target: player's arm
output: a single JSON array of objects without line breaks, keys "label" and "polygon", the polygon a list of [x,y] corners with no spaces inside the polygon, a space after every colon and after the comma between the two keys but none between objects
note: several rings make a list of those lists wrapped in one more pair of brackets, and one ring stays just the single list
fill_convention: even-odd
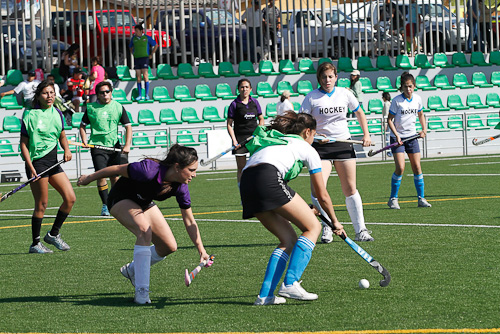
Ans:
[{"label": "player's arm", "polygon": [[360,125],[364,135],[363,138],[363,146],[366,147],[371,145],[371,139],[368,128],[366,116],[361,107],[360,105],[359,107],[355,114]]},{"label": "player's arm", "polygon": [[67,138],[64,130],[62,130],[59,139],[59,141],[64,151],[64,159],[66,162],[71,160],[72,158],[72,154],[70,150]]},{"label": "player's arm", "polygon": [[311,183],[319,203],[323,209],[328,215],[335,228],[333,231],[336,235],[340,235],[345,232],[342,225],[338,220],[335,214],[330,196],[327,190],[323,179],[322,172],[318,172],[310,175]]},{"label": "player's arm", "polygon": [[98,179],[105,178],[118,175],[121,176],[128,177],[128,164],[123,164],[121,165],[115,165],[104,168],[94,173],[87,175],[81,175],[78,179],[77,184],[78,186],[87,185],[92,182]]},{"label": "player's arm", "polygon": [[79,131],[82,142],[85,145],[87,145],[87,140],[86,127],[89,123],[89,121],[87,112],[86,110],[83,116],[79,127]]},{"label": "player's arm", "polygon": [[389,127],[392,132],[396,137],[396,141],[400,144],[402,144],[402,143],[401,139],[396,129],[394,122],[395,115],[391,113],[389,113],[387,120],[388,127]]},{"label": "player's arm", "polygon": [[126,111],[124,107],[122,107],[122,115],[120,121],[123,125],[124,126],[126,131],[125,136],[125,145],[122,150],[123,153],[129,153],[131,149],[132,139],[132,129],[131,122]]},{"label": "player's arm", "polygon": [[426,136],[427,130],[427,125],[425,116],[422,110],[418,112],[418,117],[421,125],[422,127],[422,131],[419,132],[420,137],[423,138]]},{"label": "player's arm", "polygon": [[37,175],[36,171],[32,163],[28,147],[29,145],[29,137],[25,135],[21,134],[20,142],[20,146],[21,154],[28,168],[31,172],[33,176]]},{"label": "player's arm", "polygon": [[238,144],[234,131],[233,127],[234,119],[230,118],[227,118],[227,129],[228,133],[232,139],[233,145],[237,145]]},{"label": "player's arm", "polygon": [[204,248],[199,229],[195,219],[191,208],[183,209],[181,207],[181,213],[186,230],[190,238],[197,249],[200,255],[200,262],[207,260],[209,256]]}]

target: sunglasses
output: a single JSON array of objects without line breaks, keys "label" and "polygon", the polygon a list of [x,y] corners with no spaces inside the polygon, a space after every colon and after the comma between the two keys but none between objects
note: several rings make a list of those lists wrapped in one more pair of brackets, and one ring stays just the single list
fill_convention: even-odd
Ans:
[{"label": "sunglasses", "polygon": [[99,91],[100,96],[101,95],[104,95],[109,93],[112,91],[108,90],[104,90],[106,91]]}]

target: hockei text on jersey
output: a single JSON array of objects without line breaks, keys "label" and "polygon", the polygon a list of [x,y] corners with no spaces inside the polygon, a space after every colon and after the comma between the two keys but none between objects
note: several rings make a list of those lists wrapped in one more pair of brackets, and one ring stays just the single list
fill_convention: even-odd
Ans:
[{"label": "hockei text on jersey", "polygon": [[342,113],[347,112],[347,107],[343,106],[336,106],[338,107],[321,108],[320,106],[319,110],[319,114],[337,113]]},{"label": "hockei text on jersey", "polygon": [[401,110],[401,114],[418,114],[418,109],[408,109],[406,110]]}]

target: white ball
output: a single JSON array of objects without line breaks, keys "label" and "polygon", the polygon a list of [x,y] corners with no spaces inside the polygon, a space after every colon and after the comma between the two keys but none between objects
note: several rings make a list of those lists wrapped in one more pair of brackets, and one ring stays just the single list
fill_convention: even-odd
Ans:
[{"label": "white ball", "polygon": [[361,279],[359,282],[359,286],[361,289],[365,289],[369,288],[370,284],[368,280],[364,279]]}]

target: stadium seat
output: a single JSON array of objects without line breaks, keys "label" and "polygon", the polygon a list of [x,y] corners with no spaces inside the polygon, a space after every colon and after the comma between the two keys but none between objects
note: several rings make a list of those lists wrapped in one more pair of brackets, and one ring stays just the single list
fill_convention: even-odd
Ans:
[{"label": "stadium seat", "polygon": [[385,76],[382,76],[378,77],[376,82],[376,86],[379,91],[390,92],[397,92],[398,90],[392,86],[392,84],[389,77]]},{"label": "stadium seat", "polygon": [[495,51],[491,51],[489,55],[489,63],[495,65],[500,65],[500,51],[496,50]]},{"label": "stadium seat", "polygon": [[184,146],[199,146],[199,143],[196,142],[192,134],[189,130],[184,129],[182,130],[177,131],[176,138],[177,143]]},{"label": "stadium seat", "polygon": [[451,63],[456,66],[461,67],[472,67],[475,65],[469,64],[464,53],[462,52],[456,52],[452,55],[452,59]]},{"label": "stadium seat", "polygon": [[474,85],[469,84],[466,75],[463,73],[455,73],[453,79],[453,85],[460,88],[461,89],[469,89],[474,88]]},{"label": "stadium seat", "polygon": [[369,77],[360,77],[359,81],[360,81],[362,85],[362,89],[363,93],[375,93],[379,91],[373,87]]},{"label": "stadium seat", "polygon": [[448,77],[444,74],[437,74],[434,78],[434,86],[441,89],[442,90],[450,90],[455,89],[455,86],[451,85],[449,82]]},{"label": "stadium seat", "polygon": [[283,94],[283,92],[287,90],[290,92],[290,96],[294,97],[299,95],[299,94],[294,92],[293,89],[292,85],[287,81],[279,81],[277,87],[277,92],[279,95]]},{"label": "stadium seat", "polygon": [[362,129],[357,120],[350,120],[349,119],[348,124],[349,131],[352,136],[363,135],[363,133]]},{"label": "stadium seat", "polygon": [[207,84],[198,84],[195,88],[195,95],[196,99],[200,99],[204,101],[218,100],[217,99],[217,97],[212,95],[210,88]]},{"label": "stadium seat", "polygon": [[349,88],[350,86],[350,79],[348,78],[338,78],[337,82],[337,86],[340,87]]},{"label": "stadium seat", "polygon": [[152,145],[146,132],[134,132],[132,136],[132,147],[135,148],[145,149],[154,148],[157,146],[153,145]]},{"label": "stadium seat", "polygon": [[386,55],[381,55],[377,57],[376,62],[376,67],[382,70],[387,71],[398,70],[398,67],[393,66],[390,58]]},{"label": "stadium seat", "polygon": [[15,151],[11,142],[7,139],[0,139],[0,156],[16,156],[20,154],[19,152],[15,152]]},{"label": "stadium seat", "polygon": [[225,120],[226,119],[222,118],[219,116],[217,108],[214,106],[207,106],[203,108],[202,117],[204,121],[215,122],[224,122]]},{"label": "stadium seat", "polygon": [[17,96],[15,95],[5,95],[0,101],[0,107],[9,110],[23,109],[25,107],[22,105],[18,104]]},{"label": "stadium seat", "polygon": [[485,126],[482,120],[480,115],[476,114],[469,114],[471,115],[467,115],[467,127],[470,128],[480,129],[484,129],[489,128]]},{"label": "stadium seat", "polygon": [[9,85],[16,86],[20,83],[24,81],[24,79],[21,71],[17,69],[11,69],[9,70],[8,70],[5,81],[5,85]]},{"label": "stadium seat", "polygon": [[432,116],[427,118],[427,123],[429,131],[439,131],[446,130],[442,121],[440,117],[438,116]]},{"label": "stadium seat", "polygon": [[198,133],[198,142],[202,143],[206,143],[207,141],[207,136],[206,132],[212,130],[211,128],[202,128],[204,129],[200,129]]},{"label": "stadium seat", "polygon": [[491,92],[487,94],[486,99],[486,105],[490,106],[488,107],[493,107],[495,108],[500,107],[500,96],[495,92]]},{"label": "stadium seat", "polygon": [[163,130],[155,133],[155,137],[154,142],[156,147],[169,147],[170,145],[170,140],[167,131]]},{"label": "stadium seat", "polygon": [[138,120],[139,124],[143,124],[148,126],[153,125],[161,125],[161,122],[157,121],[156,120],[152,111],[148,109],[142,109],[138,111]]},{"label": "stadium seat", "polygon": [[470,108],[469,107],[464,105],[462,102],[460,95],[456,94],[451,94],[453,95],[449,95],[447,99],[447,106],[452,109],[457,110],[467,110]]},{"label": "stadium seat", "polygon": [[231,100],[236,98],[236,95],[234,95],[230,86],[228,83],[218,83],[216,87],[215,93],[218,98],[223,98],[221,99],[227,100],[231,99]]},{"label": "stadium seat", "polygon": [[383,103],[382,100],[375,98],[374,99],[370,99],[368,102],[368,110],[370,113],[381,114],[382,114],[383,107]]},{"label": "stadium seat", "polygon": [[416,69],[417,67],[412,65],[408,56],[409,55],[403,54],[399,54],[401,55],[397,55],[396,60],[396,66],[401,69]]},{"label": "stadium seat", "polygon": [[194,71],[192,65],[188,63],[179,63],[177,67],[177,75],[182,78],[186,79],[190,79],[199,78],[200,76],[194,73]]},{"label": "stadium seat", "polygon": [[196,98],[192,97],[188,87],[185,85],[176,85],[174,89],[174,98],[177,100],[184,102],[192,101],[196,101]]},{"label": "stadium seat", "polygon": [[[79,128],[84,114],[83,112],[72,113],[72,127],[75,128]],[[6,130],[5,127],[4,125],[4,130]]]},{"label": "stadium seat", "polygon": [[449,108],[444,106],[440,96],[429,96],[428,98],[427,105],[430,110],[438,111],[448,111],[451,109]]},{"label": "stadium seat", "polygon": [[419,75],[415,78],[416,80],[416,87],[424,91],[437,90],[437,87],[431,85],[431,84],[428,77],[424,75]]},{"label": "stadium seat", "polygon": [[21,128],[21,121],[18,117],[11,115],[3,117],[3,130],[8,132],[15,133],[20,132]]},{"label": "stadium seat", "polygon": [[428,59],[427,55],[423,54],[416,54],[414,62],[415,62],[415,66],[418,68],[426,69],[435,68],[436,66],[431,64]]},{"label": "stadium seat", "polygon": [[500,86],[500,71],[494,71],[493,73],[492,71],[490,78],[490,82],[496,86]]},{"label": "stadium seat", "polygon": [[367,120],[369,133],[374,134],[379,134],[383,132],[382,123],[381,119],[369,119]]},{"label": "stadium seat", "polygon": [[448,129],[453,130],[462,130],[463,128],[463,121],[462,116],[458,115],[452,115],[448,117],[447,121],[447,125]]},{"label": "stadium seat", "polygon": [[184,107],[186,108],[182,108],[181,115],[181,119],[183,122],[192,123],[203,123],[204,121],[198,117],[197,113],[195,109],[191,107]]},{"label": "stadium seat", "polygon": [[483,66],[492,66],[492,64],[485,61],[485,55],[480,51],[475,51],[471,53],[470,63],[473,65],[485,67]]},{"label": "stadium seat", "polygon": [[269,60],[261,60],[259,63],[259,73],[262,75],[279,75],[280,73],[274,70],[274,64]]},{"label": "stadium seat", "polygon": [[320,58],[318,61],[318,68],[322,63],[327,62],[331,64],[333,64],[333,60],[332,59],[327,57],[322,57],[324,58]]},{"label": "stadium seat", "polygon": [[132,104],[132,101],[129,100],[128,101],[126,92],[122,89],[118,88],[114,88],[112,92],[112,98],[116,101],[123,105],[124,104]]},{"label": "stadium seat", "polygon": [[151,81],[157,80],[158,78],[157,76],[153,74],[151,67],[148,66],[148,79]]},{"label": "stadium seat", "polygon": [[234,68],[232,63],[228,62],[220,62],[218,68],[218,73],[220,76],[229,77],[239,77],[240,75],[241,74],[235,73]]},{"label": "stadium seat", "polygon": [[487,115],[487,126],[490,127],[496,127],[500,121],[500,118],[498,113],[492,113]]},{"label": "stadium seat", "polygon": [[228,117],[228,113],[229,105],[226,105],[224,108],[224,118],[227,119]]},{"label": "stadium seat", "polygon": [[468,106],[475,109],[485,109],[490,107],[482,103],[479,95],[475,93],[470,93],[472,94],[467,95],[467,99],[466,102],[467,106]]},{"label": "stadium seat", "polygon": [[159,119],[161,123],[164,123],[168,125],[175,124],[182,124],[182,121],[178,120],[173,109],[167,108],[163,109],[161,109],[160,112]]},{"label": "stadium seat", "polygon": [[486,75],[482,72],[474,72],[472,76],[472,81],[471,81],[473,85],[482,88],[489,88],[494,86],[494,85],[487,82]]},{"label": "stadium seat", "polygon": [[61,76],[59,72],[59,68],[57,67],[53,67],[50,73],[50,74],[54,76],[55,83],[59,85],[64,84],[64,80]]},{"label": "stadium seat", "polygon": [[312,83],[308,80],[299,80],[297,84],[297,92],[300,94],[305,96],[306,95],[313,90],[313,88]]},{"label": "stadium seat", "polygon": [[153,90],[153,100],[157,101],[161,103],[168,102],[175,102],[175,99],[171,98],[168,91],[167,87],[163,86],[155,86]]},{"label": "stadium seat", "polygon": [[316,69],[314,67],[313,61],[309,58],[301,58],[299,62],[299,71],[303,73],[310,74],[314,74],[316,73]]},{"label": "stadium seat", "polygon": [[[132,126],[139,126],[139,123],[135,122],[133,117],[131,113],[132,112],[127,111],[127,114]],[[73,122],[73,127],[75,127],[75,125]],[[78,126],[76,127],[79,127],[79,123],[78,121]]]},{"label": "stadium seat", "polygon": [[338,61],[338,65],[337,68],[338,72],[348,72],[348,73],[352,72],[355,68],[353,67],[351,58],[347,57],[340,57]]},{"label": "stadium seat", "polygon": [[279,62],[279,71],[281,74],[288,75],[300,74],[301,72],[295,69],[294,64],[291,60],[287,59],[281,59]]},{"label": "stadium seat", "polygon": [[216,74],[211,63],[200,63],[198,67],[198,75],[205,78],[218,78],[221,76],[217,74]]},{"label": "stadium seat", "polygon": [[158,78],[165,80],[171,80],[178,79],[179,77],[173,74],[173,72],[171,66],[168,64],[167,64],[161,63],[163,64],[158,64],[157,69],[157,74]]},{"label": "stadium seat", "polygon": [[266,98],[274,98],[279,96],[279,94],[274,93],[271,86],[269,82],[263,81],[259,81],[257,85],[257,89],[256,91],[258,96],[260,96]]},{"label": "stadium seat", "polygon": [[260,73],[256,72],[251,61],[241,61],[239,64],[238,68],[238,72],[240,75],[247,76],[260,76]]},{"label": "stadium seat", "polygon": [[265,118],[270,117],[274,117],[278,114],[277,113],[276,107],[277,103],[269,103],[266,105],[266,109]]},{"label": "stadium seat", "polygon": [[417,133],[421,131],[422,131],[422,126],[418,118],[417,118],[415,126],[416,127],[416,131]]},{"label": "stadium seat", "polygon": [[358,58],[357,67],[358,70],[363,71],[367,71],[369,72],[374,71],[378,71],[379,69],[373,66],[372,62],[370,57],[366,56],[362,56]]},{"label": "stadium seat", "polygon": [[292,101],[293,108],[294,106],[294,111],[298,113],[300,111],[301,105],[299,102],[294,101],[293,103]]},{"label": "stadium seat", "polygon": [[444,53],[435,53],[433,56],[433,64],[438,67],[443,68],[450,68],[455,67],[454,65],[449,63],[447,55]]},{"label": "stadium seat", "polygon": [[116,68],[117,75],[120,81],[132,81],[136,80],[136,78],[131,76],[131,72],[129,66],[125,65],[117,65]]},{"label": "stadium seat", "polygon": [[138,90],[137,88],[133,88],[131,94],[131,98],[133,102],[136,102],[140,104],[145,104],[154,103],[154,100],[152,99],[145,100],[145,89],[142,89],[141,91],[142,95],[142,99],[141,100],[137,100],[139,93],[138,95]]}]

